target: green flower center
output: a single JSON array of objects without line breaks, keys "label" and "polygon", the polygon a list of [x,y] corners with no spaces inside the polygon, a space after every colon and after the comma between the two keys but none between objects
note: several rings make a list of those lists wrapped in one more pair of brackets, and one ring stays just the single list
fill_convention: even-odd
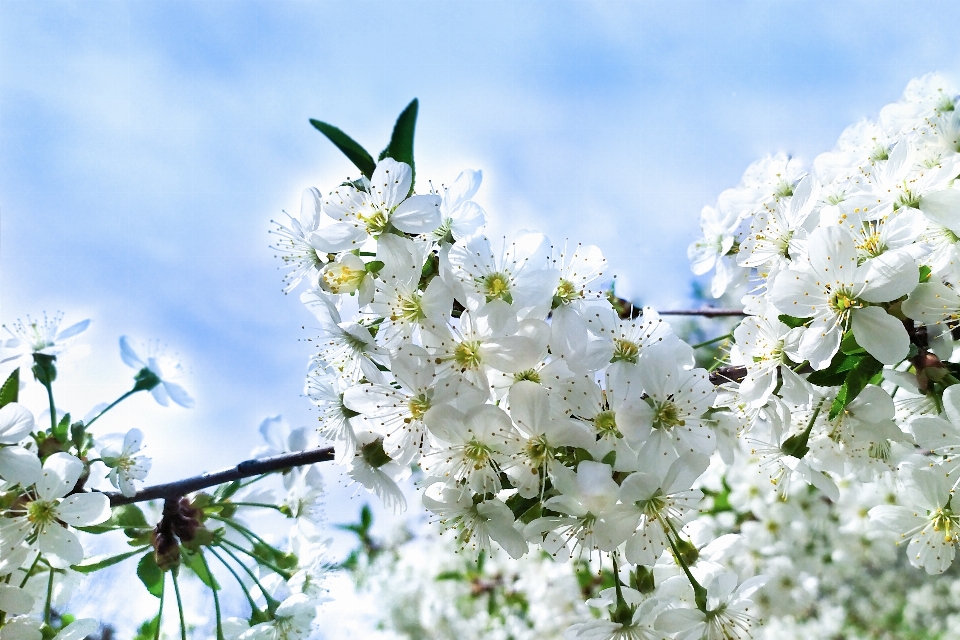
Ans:
[{"label": "green flower center", "polygon": [[599,413],[593,420],[594,425],[599,434],[603,437],[609,436],[622,437],[616,425],[615,411],[610,410]]},{"label": "green flower center", "polygon": [[640,346],[634,342],[621,338],[616,338],[614,341],[614,353],[611,362],[625,361],[636,365],[639,357]]},{"label": "green flower center", "polygon": [[486,275],[479,279],[483,293],[485,294],[487,303],[497,298],[509,303],[513,302],[510,292],[510,277],[506,274],[498,272]]},{"label": "green flower center", "polygon": [[365,224],[368,233],[375,236],[384,232],[389,224],[388,213],[381,209],[374,209],[368,213],[359,214],[358,218]]},{"label": "green flower center", "polygon": [[539,373],[533,369],[530,369],[514,374],[514,379],[516,382],[523,381],[530,381],[539,384],[541,380]]},{"label": "green flower center", "polygon": [[408,403],[408,407],[413,420],[420,421],[431,406],[431,400],[423,393],[410,399]]},{"label": "green flower center", "polygon": [[489,464],[491,455],[494,451],[489,446],[474,439],[473,439],[464,446],[464,456],[472,462],[475,470],[481,470]]},{"label": "green flower center", "polygon": [[481,355],[480,353],[481,341],[465,341],[458,344],[454,351],[454,361],[463,369],[478,369],[481,363]]},{"label": "green flower center", "polygon": [[659,403],[655,402],[652,405],[654,411],[653,428],[662,429],[669,429],[678,426],[685,426],[685,421],[681,418],[681,414],[677,406],[672,401],[668,400]]},{"label": "green flower center", "polygon": [[555,297],[558,298],[561,303],[568,303],[581,297],[581,293],[572,282],[562,278],[559,283]]},{"label": "green flower center", "polygon": [[842,289],[833,293],[830,297],[828,303],[830,308],[836,312],[842,314],[856,308],[861,308],[865,305],[848,290]]},{"label": "green flower center", "polygon": [[41,526],[51,524],[55,522],[56,503],[42,500],[37,500],[30,503],[27,509],[27,517],[30,522]]}]

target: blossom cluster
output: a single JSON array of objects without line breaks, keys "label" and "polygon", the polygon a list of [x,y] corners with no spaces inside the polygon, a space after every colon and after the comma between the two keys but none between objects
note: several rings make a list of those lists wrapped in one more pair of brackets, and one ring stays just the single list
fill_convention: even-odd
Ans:
[{"label": "blossom cluster", "polygon": [[[754,622],[751,597],[764,578],[745,579],[704,556],[688,562],[682,550],[692,545],[681,529],[696,513],[703,494],[694,487],[716,451],[730,449],[737,433],[725,412],[717,413],[718,396],[706,370],[695,366],[694,351],[651,309],[618,308],[611,299],[605,261],[599,248],[570,243],[555,246],[542,234],[523,230],[510,240],[493,240],[484,235],[485,212],[473,199],[481,183],[481,172],[465,170],[451,185],[417,194],[411,157],[389,153],[404,130],[402,115],[389,148],[376,164],[354,141],[323,123],[313,123],[347,153],[364,175],[324,195],[316,187],[303,191],[299,216],[278,227],[278,249],[290,268],[287,291],[306,281],[301,299],[320,325],[305,392],[320,409],[320,432],[334,442],[348,474],[398,510],[406,505],[399,483],[415,468],[422,470],[422,503],[446,528],[453,529],[461,546],[488,554],[498,547],[515,559],[538,547],[558,560],[594,556],[613,566],[615,587],[604,594],[604,617],[571,626],[570,637],[699,637],[705,634],[746,635]],[[649,588],[645,577],[664,554],[677,560],[676,575]]]},{"label": "blossom cluster", "polygon": [[[99,636],[105,612],[102,598],[91,617],[77,619],[68,612],[72,596],[85,576],[137,556],[136,574],[146,589],[143,596],[159,598],[159,612],[141,628],[139,637],[160,637],[166,579],[172,575],[182,639],[187,637],[178,575],[188,571],[204,589],[212,590],[217,607],[210,634],[219,640],[302,639],[310,635],[319,605],[326,600],[321,582],[327,571],[325,541],[318,526],[322,483],[318,469],[305,465],[286,471],[280,493],[262,483],[263,476],[219,486],[213,492],[165,498],[162,507],[139,509],[138,485],[150,471],[151,459],[140,452],[144,436],[139,428],[95,437],[93,428],[111,420],[106,413],[137,392],[148,391],[160,405],[193,406],[193,400],[178,380],[183,368],[156,343],[136,347],[126,336],[120,339],[120,358],[136,370],[133,387],[112,403],[96,405],[79,421],[58,409],[53,397],[59,358],[73,346],[72,341],[87,328],[89,320],[61,329],[62,315],[27,320],[5,328],[10,336],[0,344],[0,362],[13,369],[0,389],[0,638],[7,640],[71,640]],[[316,446],[310,430],[289,430],[278,416],[265,420],[260,429],[267,443],[253,452],[259,458]],[[222,588],[207,558],[218,561],[248,598],[250,617],[222,618],[217,594]],[[296,521],[280,548],[249,528],[248,517],[266,508]],[[21,390],[29,383],[19,375],[26,367],[45,390],[50,406],[37,416],[21,399]],[[121,531],[126,544],[93,538]],[[93,556],[87,550],[98,547],[110,553]]]},{"label": "blossom cluster", "polygon": [[703,236],[688,249],[696,274],[712,273],[713,295],[740,291],[747,318],[734,330],[727,371],[730,382],[721,388],[717,403],[735,416],[749,462],[775,482],[781,495],[790,495],[790,478],[818,487],[829,500],[839,499],[837,483],[892,479],[897,493],[893,504],[878,504],[869,510],[871,527],[894,531],[913,565],[933,574],[944,572],[955,558],[960,522],[952,497],[959,480],[954,454],[960,442],[960,362],[954,348],[960,308],[957,240],[960,232],[960,117],[957,88],[935,74],[912,81],[899,101],[882,108],[877,121],[862,121],[843,131],[835,149],[816,157],[810,168],[784,155],[767,157],[748,168],[739,186],[721,193],[715,206],[704,208],[701,220]]}]

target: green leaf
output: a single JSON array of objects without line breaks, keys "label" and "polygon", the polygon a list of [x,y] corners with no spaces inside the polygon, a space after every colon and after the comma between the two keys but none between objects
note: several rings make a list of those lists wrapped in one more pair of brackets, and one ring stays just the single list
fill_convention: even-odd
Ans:
[{"label": "green leaf", "polygon": [[922,283],[929,281],[932,272],[931,267],[925,265],[921,265],[919,271],[919,282]]},{"label": "green leaf", "polygon": [[72,569],[78,572],[88,574],[119,563],[133,556],[143,552],[143,548],[139,548],[134,550],[114,555],[103,555],[91,557],[79,564],[72,566]]},{"label": "green leaf", "polygon": [[69,412],[63,416],[63,417],[53,432],[53,436],[62,444],[68,443],[69,438],[70,416]]},{"label": "green leaf", "polygon": [[401,113],[396,122],[389,145],[380,153],[379,160],[390,158],[408,164],[412,170],[411,193],[415,182],[414,141],[415,128],[418,110],[418,101],[415,97]]},{"label": "green leaf", "polygon": [[830,409],[829,419],[833,420],[854,400],[870,381],[882,371],[884,365],[871,356],[865,356],[848,372],[841,388]]},{"label": "green leaf", "polygon": [[360,512],[360,524],[364,532],[369,531],[369,530],[373,523],[373,518],[372,511],[368,504],[364,504]]},{"label": "green leaf", "polygon": [[155,556],[154,551],[151,550],[143,556],[138,565],[136,572],[141,581],[147,589],[149,593],[159,598],[161,594],[164,578],[163,572],[158,565]]},{"label": "green leaf", "polygon": [[377,273],[385,267],[384,261],[374,260],[365,264],[365,270],[369,273]]},{"label": "green leaf", "polygon": [[6,405],[14,402],[18,402],[19,386],[19,367],[10,374],[0,389],[0,408]]},{"label": "green leaf", "polygon": [[616,450],[612,450],[602,458],[601,462],[605,464],[610,465],[611,467],[615,465],[616,461]]},{"label": "green leaf", "polygon": [[237,480],[219,486],[214,493],[214,498],[216,502],[220,502],[229,498],[232,496],[243,486],[241,480]]},{"label": "green leaf", "polygon": [[220,586],[213,576],[212,576],[202,558],[202,551],[194,552],[187,549],[183,549],[182,558],[183,563],[207,586],[214,590],[220,590]]},{"label": "green leaf", "polygon": [[466,575],[459,571],[452,570],[450,571],[445,571],[438,574],[435,578],[436,581],[448,581],[452,580],[457,581],[466,581]]},{"label": "green leaf", "polygon": [[803,326],[813,318],[800,318],[792,316],[786,314],[782,314],[777,317],[781,322],[791,328],[795,328]]},{"label": "green leaf", "polygon": [[857,355],[866,353],[866,350],[861,347],[857,342],[852,331],[848,331],[843,338],[840,345],[840,349],[842,353],[850,355]]},{"label": "green leaf", "polygon": [[340,129],[329,124],[310,118],[310,123],[330,140],[361,172],[367,179],[371,178],[376,165],[373,159],[365,149]]}]

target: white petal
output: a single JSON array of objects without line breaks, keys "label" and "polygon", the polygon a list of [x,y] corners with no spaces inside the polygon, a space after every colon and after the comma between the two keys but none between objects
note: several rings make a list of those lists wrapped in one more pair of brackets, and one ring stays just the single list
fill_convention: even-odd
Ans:
[{"label": "white petal", "polygon": [[140,369],[146,367],[146,365],[135,352],[129,342],[127,336],[122,336],[120,339],[121,356],[124,363],[133,368]]},{"label": "white petal", "polygon": [[76,526],[83,526],[99,524],[110,518],[110,505],[108,497],[101,493],[78,493],[70,496],[61,501],[56,510],[57,518],[69,524]]},{"label": "white petal", "polygon": [[41,470],[40,461],[36,454],[21,447],[6,447],[0,450],[0,477],[10,483],[27,487],[34,484],[40,476]]},{"label": "white petal", "polygon": [[852,330],[858,344],[883,364],[890,365],[895,365],[902,361],[907,355],[909,350],[909,337],[901,321],[890,315],[882,307],[869,307],[855,310],[852,316]]},{"label": "white petal", "polygon": [[82,640],[98,631],[101,626],[97,620],[88,618],[76,620],[64,628],[55,636],[54,640]]},{"label": "white petal", "polygon": [[74,565],[82,561],[84,557],[84,550],[76,535],[67,529],[57,524],[53,524],[45,527],[38,537],[39,550],[47,556],[53,556],[60,559],[65,565]]},{"label": "white petal", "polygon": [[953,189],[946,189],[941,191],[924,195],[921,199],[920,210],[936,223],[954,232],[960,232],[960,191]]},{"label": "white petal", "polygon": [[408,198],[395,209],[390,217],[391,223],[398,229],[407,233],[421,234],[430,232],[439,227],[442,221],[439,208],[440,202],[440,197],[435,195],[419,195]]},{"label": "white petal", "polygon": [[35,425],[33,414],[22,404],[12,402],[0,409],[0,444],[16,444],[33,430]]},{"label": "white petal", "polygon": [[0,610],[9,614],[29,614],[33,606],[34,598],[29,593],[19,587],[6,584],[0,584]]},{"label": "white petal", "polygon": [[74,488],[83,470],[83,464],[77,457],[61,452],[49,456],[43,465],[40,479],[37,483],[37,494],[41,500],[49,501],[62,497]]}]

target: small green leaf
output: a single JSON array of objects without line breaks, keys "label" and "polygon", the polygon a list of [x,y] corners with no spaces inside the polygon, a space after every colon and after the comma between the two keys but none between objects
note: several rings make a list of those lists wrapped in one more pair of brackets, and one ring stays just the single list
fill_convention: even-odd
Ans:
[{"label": "small green leaf", "polygon": [[438,574],[435,579],[437,581],[466,581],[466,575],[458,571],[453,570],[449,571],[445,571]]},{"label": "small green leaf", "polygon": [[365,270],[369,273],[377,273],[384,268],[385,265],[383,261],[375,260],[369,262],[365,264]]},{"label": "small green leaf", "polygon": [[18,402],[19,386],[19,367],[10,374],[0,389],[0,408],[6,405],[14,402]]},{"label": "small green leaf", "polygon": [[337,127],[311,118],[310,123],[330,140],[361,172],[368,179],[372,177],[376,164],[368,152],[359,144]]},{"label": "small green leaf", "polygon": [[791,328],[795,328],[803,326],[813,318],[800,318],[792,316],[786,314],[782,314],[778,316],[779,321]]},{"label": "small green leaf", "polygon": [[883,369],[883,364],[878,361],[871,356],[867,356],[860,359],[853,368],[849,370],[838,394],[830,408],[829,419],[834,420],[859,394]]},{"label": "small green leaf", "polygon": [[70,413],[66,413],[63,417],[54,430],[53,435],[61,444],[65,444],[69,441]]},{"label": "small green leaf", "polygon": [[139,548],[134,550],[114,555],[103,555],[91,557],[79,564],[72,566],[72,569],[81,573],[88,574],[119,563],[133,556],[143,552],[143,548]]},{"label": "small green leaf", "polygon": [[844,354],[853,355],[857,355],[866,353],[866,350],[861,347],[857,342],[852,331],[848,331],[843,337],[840,345],[840,349]]},{"label": "small green leaf", "polygon": [[411,191],[412,193],[415,180],[414,145],[414,138],[418,107],[418,101],[415,97],[401,113],[396,122],[389,145],[380,153],[379,160],[390,158],[408,164],[412,171]]},{"label": "small green leaf", "polygon": [[152,595],[159,598],[161,594],[164,578],[164,574],[158,565],[155,556],[154,551],[151,550],[144,555],[138,564],[137,571],[137,575],[148,591]]},{"label": "small green leaf", "polygon": [[930,266],[925,265],[921,265],[919,269],[919,282],[921,283],[928,282],[930,279],[932,271]]},{"label": "small green leaf", "polygon": [[220,502],[229,498],[235,494],[242,486],[241,481],[237,480],[232,482],[221,485],[215,490],[214,495],[215,501]]},{"label": "small green leaf", "polygon": [[610,465],[611,467],[615,465],[616,461],[616,450],[612,450],[602,458],[601,462],[605,464]]}]

